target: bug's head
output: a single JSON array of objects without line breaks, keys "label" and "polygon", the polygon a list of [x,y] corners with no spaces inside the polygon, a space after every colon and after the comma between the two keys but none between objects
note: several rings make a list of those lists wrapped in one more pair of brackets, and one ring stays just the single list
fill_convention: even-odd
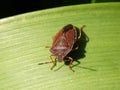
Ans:
[{"label": "bug's head", "polygon": [[57,61],[60,62],[62,62],[64,57],[62,55],[58,55],[57,57]]}]

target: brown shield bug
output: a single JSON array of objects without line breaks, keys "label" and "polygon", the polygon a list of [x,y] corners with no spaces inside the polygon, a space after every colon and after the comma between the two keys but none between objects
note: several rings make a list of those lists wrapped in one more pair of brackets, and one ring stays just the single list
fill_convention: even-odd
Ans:
[{"label": "brown shield bug", "polygon": [[[56,65],[57,60],[59,62],[65,61],[64,60],[64,58],[67,58],[68,62],[69,60],[70,62],[69,66],[70,70],[75,71],[71,68],[73,67],[71,66],[73,61],[72,57],[67,56],[68,53],[74,50],[76,50],[80,47],[77,47],[73,48],[73,47],[77,40],[79,40],[81,36],[81,31],[85,25],[82,26],[79,31],[79,35],[78,32],[76,29],[76,27],[71,24],[69,24],[65,26],[53,37],[53,42],[51,48],[50,46],[50,51],[52,54],[50,56],[51,61],[49,62],[39,63],[40,66],[42,64],[53,63],[53,66],[51,67],[51,71]],[[56,58],[57,59],[53,60],[52,56],[55,56]],[[47,47],[49,47],[48,45]]]}]

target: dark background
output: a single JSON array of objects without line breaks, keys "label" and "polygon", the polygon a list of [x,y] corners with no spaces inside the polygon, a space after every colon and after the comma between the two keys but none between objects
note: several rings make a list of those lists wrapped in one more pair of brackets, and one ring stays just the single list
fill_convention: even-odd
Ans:
[{"label": "dark background", "polygon": [[90,3],[91,0],[0,0],[0,18],[2,18],[14,15],[23,13],[32,11],[44,9],[56,7],[62,6],[73,5],[77,4]]},{"label": "dark background", "polygon": [[[10,16],[16,15],[19,14],[33,11],[38,10],[50,8],[62,6],[72,5],[79,4],[91,3],[91,0],[0,0],[0,18],[4,18]],[[113,1],[111,0],[102,0],[103,1]],[[113,0],[116,1],[120,1],[118,0]],[[99,1],[101,1],[99,0],[97,0]]]}]

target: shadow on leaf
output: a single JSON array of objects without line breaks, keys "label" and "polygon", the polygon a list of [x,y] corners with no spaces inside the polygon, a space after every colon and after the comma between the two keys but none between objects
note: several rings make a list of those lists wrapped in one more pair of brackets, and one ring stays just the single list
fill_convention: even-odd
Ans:
[{"label": "shadow on leaf", "polygon": [[[78,63],[72,66],[73,67],[77,66],[81,63],[80,62],[81,59],[86,57],[85,53],[86,55],[86,49],[85,51],[88,41],[89,43],[89,38],[83,30],[81,32],[81,38],[74,44],[73,48],[79,47],[78,48],[78,49],[70,52],[70,54],[69,52],[67,56],[72,58],[74,63],[74,61]],[[69,65],[70,63],[69,59],[68,61],[67,58],[64,58],[64,61],[65,65]],[[89,67],[79,67],[82,68],[92,70],[92,71],[96,71],[96,70],[88,68]],[[77,33],[79,37],[80,32],[79,34],[79,28],[76,27]]]}]

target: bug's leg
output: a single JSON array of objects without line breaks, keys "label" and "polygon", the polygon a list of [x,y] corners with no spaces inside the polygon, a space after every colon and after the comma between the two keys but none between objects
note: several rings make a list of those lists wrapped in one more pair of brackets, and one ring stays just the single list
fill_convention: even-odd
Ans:
[{"label": "bug's leg", "polygon": [[67,56],[68,60],[69,62],[70,60],[69,69],[72,70],[74,73],[74,70],[72,68],[73,59],[72,58]]},{"label": "bug's leg", "polygon": [[38,63],[38,65],[39,65],[51,63],[53,62],[44,62],[42,63]]},{"label": "bug's leg", "polygon": [[81,37],[81,29],[79,32],[79,35],[77,39],[78,41]]},{"label": "bug's leg", "polygon": [[74,48],[71,50],[74,51],[78,50],[79,47],[78,46]]},{"label": "bug's leg", "polygon": [[51,59],[53,58],[51,57],[55,55],[51,55],[50,58],[53,64],[51,68],[51,71],[56,65],[56,58],[55,60]]},{"label": "bug's leg", "polygon": [[51,48],[51,46],[45,46],[45,48]]},{"label": "bug's leg", "polygon": [[85,26],[84,24],[81,28],[80,26],[79,35],[77,39],[78,41],[81,37],[81,32]]}]

